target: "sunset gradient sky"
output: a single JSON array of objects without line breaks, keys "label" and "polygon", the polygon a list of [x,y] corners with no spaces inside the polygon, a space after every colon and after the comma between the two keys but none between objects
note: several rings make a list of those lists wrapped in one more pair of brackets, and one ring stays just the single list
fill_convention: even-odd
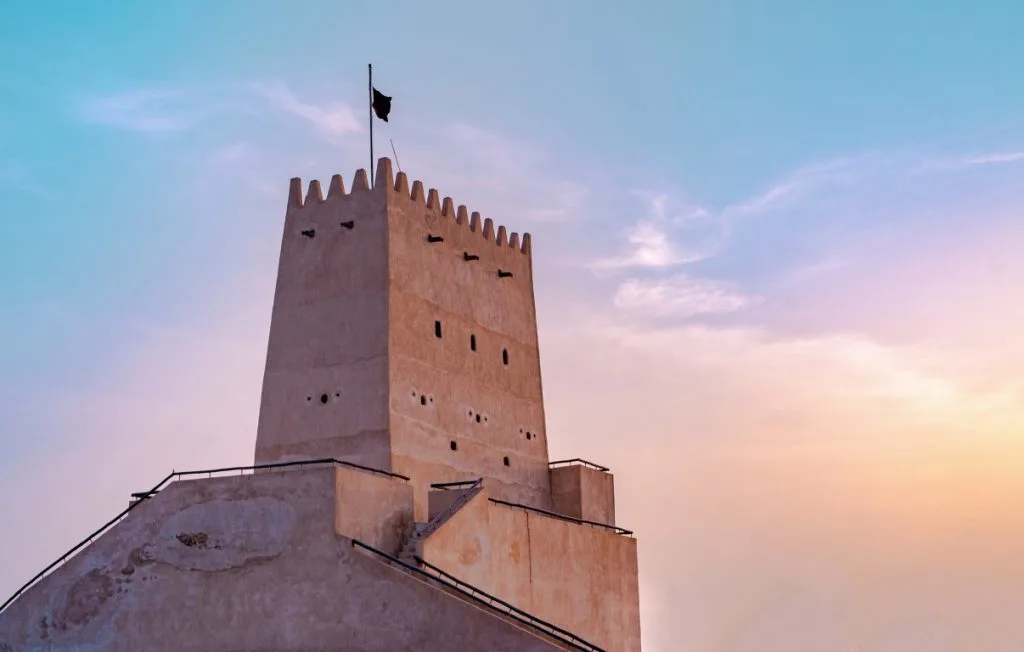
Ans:
[{"label": "sunset gradient sky", "polygon": [[288,178],[326,179],[367,166],[366,63],[373,61],[377,87],[394,97],[390,124],[375,123],[378,155],[389,155],[392,138],[405,172],[513,230],[532,232],[551,458],[580,456],[613,467],[620,524],[639,532],[644,651],[773,652],[1018,652],[1024,648],[1024,254],[1024,2],[886,2],[735,1],[474,3],[453,1],[364,3],[233,1],[66,3],[0,2],[0,473],[0,600],[170,471],[251,462]]}]

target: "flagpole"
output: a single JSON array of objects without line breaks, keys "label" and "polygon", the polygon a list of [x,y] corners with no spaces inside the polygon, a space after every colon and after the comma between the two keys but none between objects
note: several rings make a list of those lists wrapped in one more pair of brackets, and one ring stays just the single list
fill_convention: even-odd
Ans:
[{"label": "flagpole", "polygon": [[369,170],[370,178],[370,186],[373,187],[374,178],[373,136],[373,96],[372,73],[372,64],[368,64],[368,74],[369,118],[370,155],[370,166]]}]

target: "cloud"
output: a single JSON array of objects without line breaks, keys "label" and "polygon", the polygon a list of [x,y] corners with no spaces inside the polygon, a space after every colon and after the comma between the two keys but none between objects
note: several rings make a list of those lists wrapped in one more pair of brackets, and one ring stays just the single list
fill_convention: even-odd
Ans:
[{"label": "cloud", "polygon": [[703,254],[687,251],[679,244],[671,242],[666,231],[651,221],[640,221],[626,232],[627,252],[610,258],[600,259],[588,265],[592,270],[620,270],[634,268],[666,268],[703,259]]},{"label": "cloud", "polygon": [[790,205],[811,192],[829,183],[854,178],[870,157],[863,156],[832,159],[805,166],[769,186],[763,192],[715,211],[702,206],[679,201],[669,193],[645,190],[634,190],[630,193],[646,203],[647,215],[626,232],[626,253],[598,260],[588,265],[594,271],[639,268],[669,268],[714,257],[725,247],[737,223],[743,219],[763,215]]},{"label": "cloud", "polygon": [[[675,359],[682,364],[708,368],[740,364],[748,368],[742,382],[767,385],[785,382],[791,390],[819,397],[828,396],[833,402],[854,405],[871,400],[885,401],[888,411],[897,410],[904,416],[911,413],[931,419],[942,415],[966,423],[979,418],[989,422],[986,416],[1021,412],[1024,386],[1005,379],[995,385],[971,380],[977,372],[973,359],[964,353],[923,345],[888,345],[859,332],[835,332],[814,336],[792,336],[763,327],[658,326],[645,319],[645,315],[625,314],[621,319],[595,318],[590,321],[592,332],[646,357],[655,354]],[[721,309],[745,305],[743,296],[722,299]],[[999,426],[1013,425],[1006,421]]]},{"label": "cloud", "polygon": [[[805,165],[769,184],[763,191],[716,209],[680,200],[679,194],[648,190],[630,191],[645,204],[646,215],[624,231],[620,253],[595,259],[584,265],[597,275],[634,270],[670,270],[685,265],[719,258],[740,239],[745,229],[772,237],[767,227],[759,227],[752,220],[771,216],[784,218],[788,229],[799,223],[798,237],[786,243],[787,253],[805,258],[789,270],[775,270],[772,281],[802,282],[851,267],[852,230],[866,231],[870,217],[888,209],[887,204],[867,205],[861,199],[866,196],[884,197],[888,204],[898,200],[900,192],[911,194],[905,181],[924,168],[915,168],[912,156],[881,152],[869,152],[857,155],[827,159]],[[962,169],[973,166],[1009,164],[1024,160],[1024,152],[1007,151],[932,160],[928,169]],[[742,238],[742,244],[750,248],[720,264],[751,266],[764,245],[759,237]],[[882,224],[870,224],[874,230],[899,228],[900,219],[898,215]],[[740,263],[741,256],[750,262]]]},{"label": "cloud", "polygon": [[443,127],[441,134],[456,148],[461,151],[463,155],[492,170],[499,175],[496,181],[500,183],[505,182],[505,177],[512,174],[521,174],[530,168],[537,158],[536,152],[524,142],[507,138],[496,133],[464,122],[452,122]]},{"label": "cloud", "polygon": [[653,317],[675,317],[686,318],[698,315],[731,313],[742,309],[756,302],[758,298],[745,295],[733,289],[731,284],[692,278],[685,275],[679,275],[666,279],[629,279],[620,284],[613,300],[613,305],[618,309],[638,315]]},{"label": "cloud", "polygon": [[262,148],[247,141],[235,141],[220,146],[214,147],[197,166],[197,187],[205,191],[215,187],[221,187],[232,180],[255,192],[259,196],[268,200],[283,202],[287,195],[287,186],[279,180],[288,177],[286,173],[275,168],[273,157]]},{"label": "cloud", "polygon": [[962,158],[962,162],[967,165],[979,165],[1018,162],[1024,160],[1024,151],[1017,151],[1013,152],[992,153]]},{"label": "cloud", "polygon": [[629,194],[640,199],[647,207],[647,214],[649,218],[659,223],[675,226],[691,226],[696,223],[706,222],[713,217],[712,213],[702,206],[681,201],[669,192],[638,189],[632,189]]},{"label": "cloud", "polygon": [[938,158],[926,160],[918,165],[915,171],[919,172],[960,170],[974,167],[1017,163],[1024,160],[1024,151],[1003,151],[1001,152],[992,152],[980,154]]},{"label": "cloud", "polygon": [[250,85],[250,90],[269,101],[272,106],[310,123],[318,130],[329,136],[338,137],[363,132],[363,126],[352,108],[346,103],[336,102],[323,106],[302,101],[283,82],[258,82]]},{"label": "cloud", "polygon": [[832,254],[806,264],[796,266],[786,274],[787,279],[792,282],[800,282],[815,278],[843,269],[847,268],[851,265],[851,261],[844,257],[838,255]]},{"label": "cloud", "polygon": [[829,183],[846,180],[851,180],[877,157],[865,156],[836,158],[813,163],[802,167],[770,185],[767,189],[758,194],[726,207],[721,211],[722,215],[733,217],[747,217],[761,215],[781,208],[809,193]]},{"label": "cloud", "polygon": [[624,231],[625,251],[613,256],[594,260],[586,265],[591,271],[599,272],[634,269],[665,269],[706,259],[715,254],[724,236],[724,224],[703,207],[680,201],[668,193],[634,189],[629,193],[643,202],[646,209],[646,216]]},{"label": "cloud", "polygon": [[512,231],[521,231],[533,225],[571,222],[584,214],[592,191],[586,183],[564,176],[549,154],[527,141],[459,121],[436,126],[430,125],[408,132],[405,136],[399,154],[404,167],[411,171],[421,170],[423,177],[414,172],[412,178],[419,178],[426,186],[437,188],[442,196],[451,196],[457,205],[464,204],[471,210],[483,210],[499,224],[504,224]]},{"label": "cloud", "polygon": [[181,89],[141,89],[106,95],[94,95],[81,98],[76,103],[78,115],[85,122],[138,132],[163,133],[186,131],[208,116],[208,111],[199,109],[188,95]]},{"label": "cloud", "polygon": [[517,213],[517,217],[534,222],[562,222],[573,218],[585,203],[590,194],[589,187],[581,183],[564,180],[553,184],[550,191],[550,199],[542,205],[535,208],[525,208]]},{"label": "cloud", "polygon": [[[930,631],[941,643],[927,648],[947,652],[980,649],[970,632],[988,632],[985,649],[1011,649],[1024,631],[1009,609],[993,609],[990,605],[1024,598],[1024,570],[1014,550],[1024,543],[1024,513],[1008,498],[1023,491],[1024,442],[1017,433],[1024,414],[1024,388],[1007,382],[982,388],[970,380],[974,371],[958,351],[932,346],[892,346],[855,331],[797,338],[759,327],[657,326],[628,315],[599,314],[586,306],[543,331],[546,409],[552,456],[589,458],[615,471],[617,522],[638,532],[644,594],[671,606],[669,620],[645,625],[645,648],[774,652],[798,649],[912,650],[903,644],[917,632]],[[665,614],[648,604],[644,613]]]}]

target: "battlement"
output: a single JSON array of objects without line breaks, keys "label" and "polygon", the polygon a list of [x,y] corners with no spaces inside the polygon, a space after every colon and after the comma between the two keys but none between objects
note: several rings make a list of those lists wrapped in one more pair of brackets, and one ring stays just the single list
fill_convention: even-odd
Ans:
[{"label": "battlement", "polygon": [[[363,168],[356,171],[351,190],[346,190],[342,176],[338,174],[332,176],[325,199],[320,180],[311,180],[304,195],[302,180],[297,177],[290,179],[286,213],[290,216],[297,212],[361,196],[383,197],[389,207],[398,207],[418,213],[422,207],[427,225],[441,228],[462,244],[467,244],[471,235],[502,248],[530,257],[531,253],[531,237],[529,233],[510,232],[504,225],[496,225],[492,218],[483,219],[479,212],[470,212],[465,205],[456,205],[451,197],[446,196],[442,199],[438,190],[431,188],[425,192],[423,182],[415,179],[410,186],[407,176],[403,171],[394,176],[389,158],[380,158],[377,164],[374,187],[370,186],[368,174]],[[463,233],[456,233],[455,228]]]}]

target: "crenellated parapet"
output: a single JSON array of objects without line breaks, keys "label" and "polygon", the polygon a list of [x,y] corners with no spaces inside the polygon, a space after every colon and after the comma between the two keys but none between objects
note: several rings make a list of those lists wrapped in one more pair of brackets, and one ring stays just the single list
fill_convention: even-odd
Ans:
[{"label": "crenellated parapet", "polygon": [[516,253],[529,259],[531,254],[531,237],[529,233],[510,232],[504,225],[496,225],[493,219],[481,217],[480,212],[470,212],[465,205],[457,205],[451,197],[444,197],[434,188],[426,190],[422,181],[416,180],[410,184],[407,176],[403,171],[394,176],[389,158],[382,158],[378,161],[374,184],[371,188],[366,170],[360,168],[355,174],[351,189],[346,189],[342,175],[333,175],[325,197],[319,180],[311,180],[304,194],[302,181],[299,177],[291,178],[287,204],[287,216],[307,214],[322,208],[325,204],[342,212],[347,205],[358,205],[364,214],[368,204],[383,199],[388,209],[398,209],[410,219],[422,219],[423,228],[437,231],[424,236],[432,243],[448,242],[455,246],[494,245],[501,252]]}]

